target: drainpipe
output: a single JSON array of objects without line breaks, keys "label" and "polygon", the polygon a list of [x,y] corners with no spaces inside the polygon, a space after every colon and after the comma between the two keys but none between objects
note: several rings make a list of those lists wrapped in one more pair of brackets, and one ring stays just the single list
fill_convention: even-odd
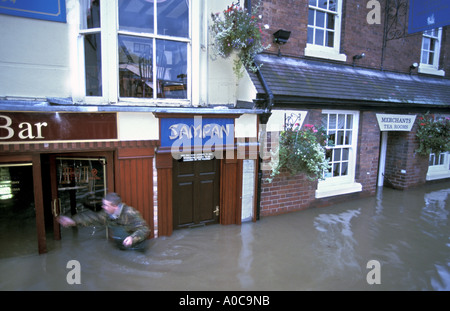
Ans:
[{"label": "drainpipe", "polygon": [[[274,106],[274,97],[272,92],[268,84],[259,68],[261,67],[254,61],[257,69],[256,74],[266,94],[266,98],[263,100],[264,104],[264,113],[259,115],[259,123],[266,125],[271,114],[272,107]],[[262,159],[260,155],[258,158],[258,173],[257,196],[257,204],[256,219],[259,220],[260,218],[260,210],[261,194],[262,176],[262,172],[261,168],[262,164]],[[245,0],[245,6],[250,15],[251,14],[252,8],[251,0]],[[256,102],[263,101],[260,99],[255,99]],[[267,137],[266,135],[262,137]]]},{"label": "drainpipe", "polygon": [[[272,115],[271,111],[274,105],[274,96],[262,73],[259,68],[258,64],[255,63],[257,68],[256,74],[266,94],[266,98],[264,100],[264,113],[259,115],[259,120],[260,124],[266,125],[270,116]],[[262,176],[262,172],[261,168],[262,164],[262,159],[260,155],[258,158],[258,175],[257,198],[257,204],[256,219],[259,220],[260,218],[260,210],[261,194]],[[264,133],[259,137],[267,137],[265,131]],[[259,99],[255,100],[259,102]]]}]

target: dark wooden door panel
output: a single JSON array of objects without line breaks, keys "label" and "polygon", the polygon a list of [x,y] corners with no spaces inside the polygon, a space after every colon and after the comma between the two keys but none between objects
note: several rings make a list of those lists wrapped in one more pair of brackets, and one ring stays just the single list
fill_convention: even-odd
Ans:
[{"label": "dark wooden door panel", "polygon": [[220,190],[219,183],[219,169],[218,160],[209,160],[207,161],[202,161],[184,162],[174,161],[173,170],[173,223],[174,229],[212,223],[217,223],[219,219],[218,214],[214,212],[219,205]]},{"label": "dark wooden door panel", "polygon": [[179,226],[188,226],[193,224],[194,210],[193,198],[194,190],[194,182],[184,182],[178,184],[178,189],[176,195],[179,198],[176,200],[178,208],[177,213],[173,215],[178,217],[177,222]]}]

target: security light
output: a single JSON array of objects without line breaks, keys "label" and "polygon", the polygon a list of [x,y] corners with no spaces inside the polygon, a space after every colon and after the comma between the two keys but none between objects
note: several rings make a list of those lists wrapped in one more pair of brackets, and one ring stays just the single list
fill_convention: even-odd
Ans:
[{"label": "security light", "polygon": [[286,44],[290,36],[291,32],[289,31],[283,30],[281,29],[277,31],[273,34],[274,36],[274,43],[281,45]]},{"label": "security light", "polygon": [[361,59],[365,57],[365,53],[360,53],[362,54],[354,55],[353,58],[353,66],[355,66],[355,64],[356,60],[357,60]]},{"label": "security light", "polygon": [[409,68],[409,72],[411,75],[412,71],[413,70],[415,69],[419,66],[417,62],[414,62]]},{"label": "security light", "polygon": [[285,44],[287,43],[291,33],[290,31],[282,30],[284,29],[280,29],[273,34],[274,38],[273,42],[277,44],[279,49],[278,54],[278,56],[281,56],[280,47],[280,46]]}]

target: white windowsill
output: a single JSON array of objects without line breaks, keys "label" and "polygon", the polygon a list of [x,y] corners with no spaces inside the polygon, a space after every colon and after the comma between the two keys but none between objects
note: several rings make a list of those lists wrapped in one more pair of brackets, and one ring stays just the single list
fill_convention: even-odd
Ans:
[{"label": "white windowsill", "polygon": [[317,191],[316,189],[315,197],[318,198],[322,198],[346,194],[358,192],[362,191],[362,185],[359,183],[354,182],[352,183],[345,183],[335,184],[329,185],[331,184],[324,185],[319,183]]},{"label": "white windowsill", "polygon": [[427,181],[440,179],[449,178],[450,178],[450,170],[440,170],[442,171],[438,171],[432,172],[428,171],[426,178]]},{"label": "white windowsill", "polygon": [[332,60],[345,62],[347,60],[347,56],[344,54],[339,54],[335,49],[331,48],[318,46],[311,44],[307,44],[304,53],[305,51],[305,56],[314,57]]},{"label": "white windowsill", "polygon": [[445,71],[443,70],[439,70],[429,65],[424,64],[420,64],[418,70],[419,73],[430,74],[432,75],[445,76]]}]

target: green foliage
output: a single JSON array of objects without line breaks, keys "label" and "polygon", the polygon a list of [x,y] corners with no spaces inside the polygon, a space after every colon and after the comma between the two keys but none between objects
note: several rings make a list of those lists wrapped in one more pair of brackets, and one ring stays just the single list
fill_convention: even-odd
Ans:
[{"label": "green foliage", "polygon": [[261,16],[256,15],[259,9],[260,2],[253,8],[253,14],[249,14],[246,9],[242,8],[234,3],[221,13],[211,14],[213,23],[210,28],[214,38],[213,47],[217,55],[227,59],[235,50],[238,56],[234,63],[233,69],[238,78],[242,77],[244,67],[254,72],[259,68],[254,63],[254,57],[268,47],[263,45],[262,41],[263,35],[263,31],[261,27]]},{"label": "green foliage", "polygon": [[434,120],[434,116],[427,114],[418,118],[419,123],[418,128],[416,135],[419,140],[419,148],[415,151],[420,154],[427,156],[431,153],[439,154],[443,152],[450,151],[450,118],[446,118],[441,120]]},{"label": "green foliage", "polygon": [[272,155],[272,171],[270,181],[277,175],[280,174],[281,169],[286,168],[291,175],[296,175],[303,172],[310,180],[319,180],[324,179],[323,172],[329,168],[329,163],[325,153],[326,152],[327,136],[324,128],[316,128],[314,125],[306,124],[301,129],[298,124],[293,124],[280,134],[278,149]]}]

